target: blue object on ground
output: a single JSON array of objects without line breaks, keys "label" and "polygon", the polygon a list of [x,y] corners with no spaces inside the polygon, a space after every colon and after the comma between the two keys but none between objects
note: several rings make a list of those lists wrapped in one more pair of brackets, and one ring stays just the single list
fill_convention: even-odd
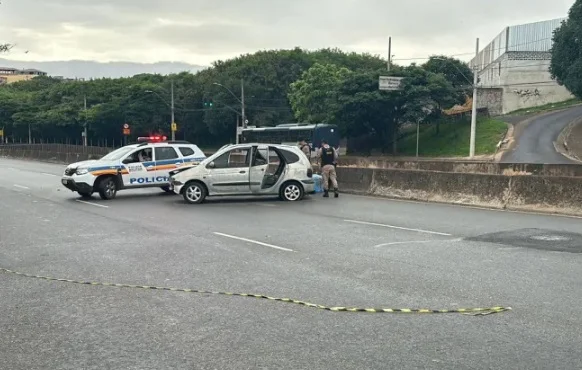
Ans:
[{"label": "blue object on ground", "polygon": [[313,177],[312,177],[315,183],[315,192],[317,193],[321,193],[323,192],[322,181],[322,176],[317,174],[314,174]]}]

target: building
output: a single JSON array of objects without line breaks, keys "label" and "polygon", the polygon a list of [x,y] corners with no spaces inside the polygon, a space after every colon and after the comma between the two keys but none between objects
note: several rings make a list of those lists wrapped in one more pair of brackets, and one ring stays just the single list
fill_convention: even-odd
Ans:
[{"label": "building", "polygon": [[19,81],[29,80],[35,77],[40,76],[46,76],[48,73],[34,69],[20,69],[4,67],[0,67],[0,84],[6,84],[13,83]]},{"label": "building", "polygon": [[553,31],[561,25],[565,18],[551,20],[515,26],[506,27],[499,35],[484,48],[469,63],[471,67],[478,71],[479,85],[477,104],[479,108],[488,108],[490,115],[505,114],[516,110],[564,101],[573,98],[569,91],[552,79],[549,70],[550,63]]}]

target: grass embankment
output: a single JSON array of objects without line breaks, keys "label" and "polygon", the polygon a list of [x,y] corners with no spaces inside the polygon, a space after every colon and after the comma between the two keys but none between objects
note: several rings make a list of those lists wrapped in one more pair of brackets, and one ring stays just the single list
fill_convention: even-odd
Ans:
[{"label": "grass embankment", "polygon": [[[420,129],[419,152],[419,156],[426,157],[467,157],[469,154],[470,130],[470,122],[466,121],[459,121],[457,122],[451,122],[441,123],[440,128],[440,133],[436,136],[436,124],[421,125]],[[476,130],[476,134],[475,155],[490,155],[495,153],[497,144],[504,138],[508,128],[507,124],[499,120],[488,118],[478,119]],[[410,156],[416,155],[416,131],[415,133],[402,139],[398,144],[398,148],[399,154]]]},{"label": "grass embankment", "polygon": [[566,108],[580,104],[582,104],[582,100],[575,98],[557,103],[551,103],[536,107],[522,109],[508,113],[506,116],[522,115],[538,113],[542,113]]}]

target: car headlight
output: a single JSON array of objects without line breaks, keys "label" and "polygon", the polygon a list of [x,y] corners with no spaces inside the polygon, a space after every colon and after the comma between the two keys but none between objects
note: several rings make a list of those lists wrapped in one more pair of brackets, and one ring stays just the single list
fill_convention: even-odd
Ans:
[{"label": "car headlight", "polygon": [[81,169],[77,169],[76,172],[77,175],[83,175],[88,173],[88,169],[86,168],[79,168]]}]

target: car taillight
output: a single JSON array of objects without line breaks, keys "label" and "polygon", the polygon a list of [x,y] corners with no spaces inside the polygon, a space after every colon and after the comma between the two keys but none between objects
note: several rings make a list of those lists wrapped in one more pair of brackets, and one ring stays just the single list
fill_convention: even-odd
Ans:
[{"label": "car taillight", "polygon": [[308,169],[307,172],[307,176],[308,178],[312,178],[313,174],[313,170],[312,169]]}]

